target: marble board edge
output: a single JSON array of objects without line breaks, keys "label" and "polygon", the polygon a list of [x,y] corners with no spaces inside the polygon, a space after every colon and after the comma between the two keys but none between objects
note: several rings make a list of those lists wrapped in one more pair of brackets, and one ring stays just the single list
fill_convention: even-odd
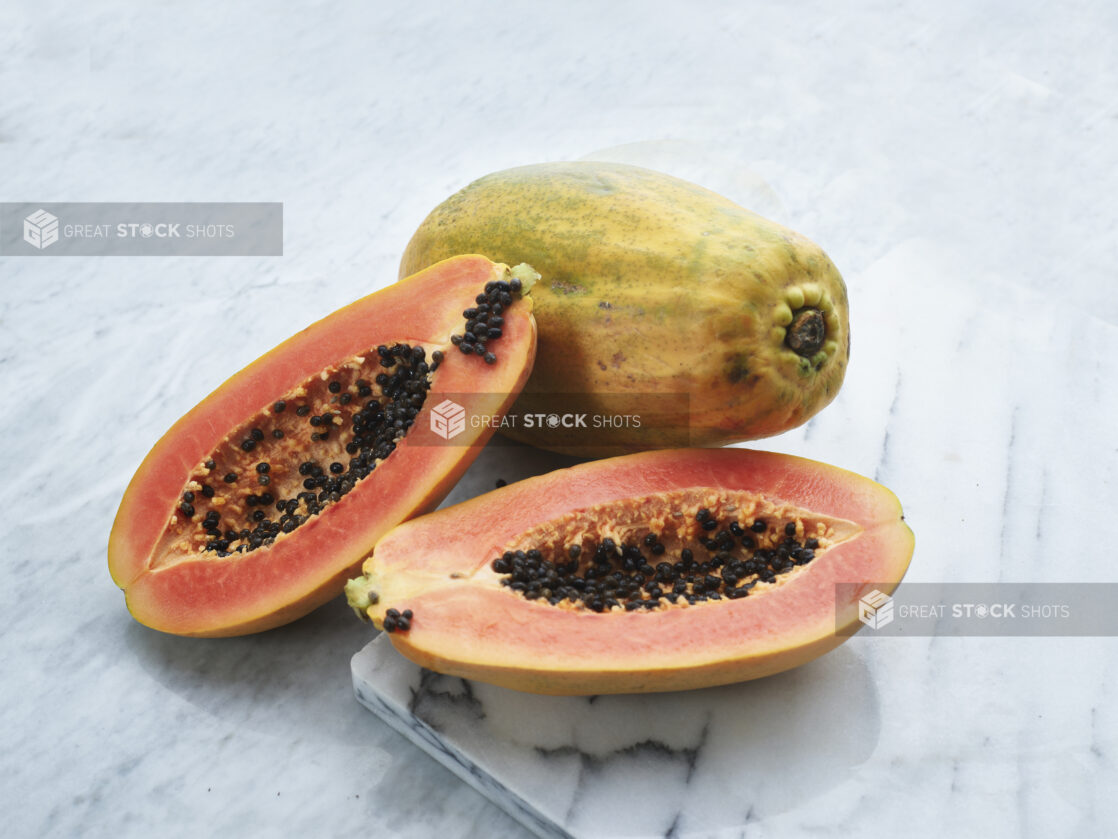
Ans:
[{"label": "marble board edge", "polygon": [[[408,708],[365,688],[366,676],[370,671],[368,665],[375,656],[379,644],[390,643],[378,635],[351,658],[351,673],[355,697],[360,704],[503,810],[541,839],[576,839],[573,835],[547,817],[520,796],[510,790],[462,753],[449,747],[436,730],[410,712]],[[418,665],[412,665],[419,672]]]}]

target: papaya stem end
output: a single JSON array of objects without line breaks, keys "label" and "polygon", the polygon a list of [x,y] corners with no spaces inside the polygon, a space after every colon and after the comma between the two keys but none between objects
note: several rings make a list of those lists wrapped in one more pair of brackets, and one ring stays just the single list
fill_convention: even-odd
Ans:
[{"label": "papaya stem end", "polygon": [[826,325],[824,315],[818,308],[804,308],[797,312],[787,330],[785,341],[786,345],[800,356],[809,358],[816,354],[823,346],[826,338]]},{"label": "papaya stem end", "polygon": [[373,605],[379,602],[379,594],[373,588],[373,579],[368,576],[360,576],[349,580],[346,584],[345,591],[348,605],[352,608],[359,618],[365,621],[369,621],[368,609]]}]

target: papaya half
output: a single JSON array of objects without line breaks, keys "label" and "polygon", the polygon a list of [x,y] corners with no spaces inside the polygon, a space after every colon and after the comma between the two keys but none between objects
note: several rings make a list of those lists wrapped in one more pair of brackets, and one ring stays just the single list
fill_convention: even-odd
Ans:
[{"label": "papaya half", "polygon": [[595,694],[679,690],[750,680],[798,666],[838,646],[859,625],[857,601],[875,589],[890,595],[904,575],[915,545],[896,497],[886,488],[857,474],[799,457],[742,449],[659,450],[588,462],[522,481],[399,525],[378,541],[360,576],[346,584],[347,599],[357,613],[387,632],[397,651],[430,670],[529,692],[552,694]]},{"label": "papaya half", "polygon": [[[528,262],[544,276],[533,293],[540,338],[533,372],[512,412],[524,420],[501,427],[508,436],[549,450],[578,455],[614,454],[656,448],[718,445],[775,435],[805,422],[834,399],[843,381],[850,348],[847,291],[841,275],[821,248],[803,236],[690,182],[640,167],[600,162],[561,162],[515,168],[483,176],[437,206],[415,231],[401,260],[400,277],[459,252],[477,252],[507,263]],[[611,419],[582,425],[552,421],[574,412]]]},{"label": "papaya half", "polygon": [[[238,635],[271,628],[301,616],[338,595],[379,537],[405,518],[437,507],[493,432],[491,426],[467,424],[463,414],[502,415],[525,382],[535,354],[535,326],[526,289],[537,276],[524,265],[511,270],[478,255],[448,259],[341,309],[300,332],[229,379],[171,427],[144,459],[123,496],[109,540],[108,567],[136,621],[164,632],[196,636]],[[465,332],[465,311],[485,305],[492,325],[481,353],[469,355],[453,351],[452,338]]]}]

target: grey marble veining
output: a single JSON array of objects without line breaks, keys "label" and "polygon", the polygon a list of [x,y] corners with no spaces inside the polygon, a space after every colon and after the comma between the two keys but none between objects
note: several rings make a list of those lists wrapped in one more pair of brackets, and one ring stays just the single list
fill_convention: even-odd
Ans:
[{"label": "grey marble veining", "polygon": [[[409,233],[444,195],[488,171],[537,161],[608,155],[668,168],[746,201],[819,241],[843,271],[851,290],[854,345],[849,377],[838,399],[810,424],[763,445],[837,463],[895,488],[918,537],[910,580],[1114,580],[1103,529],[1115,509],[1118,214],[1118,10],[1101,0],[1028,7],[994,2],[922,4],[565,3],[353,4],[57,4],[16,1],[0,5],[0,201],[283,201],[286,237],[283,258],[0,258],[0,450],[3,454],[0,611],[0,789],[6,837],[348,836],[363,832],[412,837],[526,836],[526,828],[355,701],[349,661],[371,638],[340,601],[288,627],[253,637],[210,642],[161,636],[131,622],[104,565],[108,531],[124,486],[155,438],[232,372],[311,321],[392,279]],[[652,721],[680,706],[712,719],[645,735],[639,722],[604,730],[586,702],[540,726],[519,723],[539,703],[472,686],[491,728],[463,729],[463,686],[432,679],[413,715],[442,726],[441,741],[481,767],[484,756],[508,755],[489,775],[573,835],[596,835],[605,798],[622,788],[635,835],[793,836],[1111,836],[1118,830],[1114,639],[857,638],[818,663],[764,683],[635,705]],[[554,465],[538,452],[479,461],[452,501]],[[403,699],[416,675],[382,649],[370,690]],[[759,715],[729,714],[724,698],[750,699]],[[463,737],[490,731],[485,751]],[[507,766],[537,768],[510,781]],[[528,791],[556,783],[550,799]]]},{"label": "grey marble veining", "polygon": [[798,671],[753,683],[668,695],[573,697],[532,696],[424,671],[399,656],[382,636],[353,658],[354,684],[359,701],[541,836],[678,836],[738,832],[763,819],[804,805],[807,800],[842,782],[851,766],[862,764],[874,751],[880,723],[876,692],[865,663],[844,652]]}]

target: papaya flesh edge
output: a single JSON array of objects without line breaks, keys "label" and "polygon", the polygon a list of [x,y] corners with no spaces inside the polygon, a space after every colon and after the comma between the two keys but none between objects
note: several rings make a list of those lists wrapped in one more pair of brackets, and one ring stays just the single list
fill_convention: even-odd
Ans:
[{"label": "papaya flesh edge", "polygon": [[[495,363],[452,351],[451,334],[463,332],[463,314],[488,282],[509,278],[509,269],[476,254],[452,258],[354,302],[301,331],[231,377],[170,428],[146,456],[124,494],[109,538],[108,565],[114,582],[124,590],[128,609],[138,622],[167,633],[194,636],[232,636],[265,630],[295,620],[340,594],[378,538],[401,521],[437,507],[490,437],[492,429],[468,425],[451,441],[436,439],[430,428],[431,411],[450,395],[457,399],[470,398],[470,410],[501,416],[524,384],[535,357],[535,325],[527,293],[508,308]],[[436,349],[444,353],[414,424],[390,454],[343,496],[293,530],[254,550],[222,556],[201,551],[167,554],[167,544],[186,482],[215,448],[228,445],[232,432],[259,417],[268,418],[274,399],[349,358],[372,355],[375,364],[378,346],[397,342],[425,347],[428,359]],[[220,474],[211,483],[222,486]]]},{"label": "papaya flesh edge", "polygon": [[[384,536],[346,590],[351,607],[382,629],[389,609],[410,612],[408,629],[387,635],[399,653],[430,670],[532,693],[578,695],[683,690],[738,682],[777,673],[803,664],[840,645],[859,626],[856,601],[876,588],[890,595],[903,578],[915,545],[895,494],[872,480],[830,465],[788,455],[734,448],[663,450],[588,462],[522,481],[400,525]],[[600,612],[523,597],[502,584],[491,564],[507,550],[544,543],[545,550],[591,534],[600,537],[672,530],[674,520],[693,528],[696,508],[718,506],[798,522],[799,532],[827,533],[815,559],[745,597],[630,611],[617,607]],[[853,597],[838,603],[839,583],[852,583]]]},{"label": "papaya flesh edge", "polygon": [[491,173],[473,182],[438,205],[416,230],[401,258],[400,277],[457,252],[476,251],[503,262],[529,262],[543,277],[533,294],[539,333],[537,361],[513,412],[527,415],[578,412],[605,415],[640,414],[641,423],[597,427],[589,440],[581,430],[515,423],[501,429],[506,436],[553,451],[587,458],[661,448],[716,446],[773,436],[806,422],[834,399],[842,386],[850,350],[848,295],[842,276],[824,251],[807,237],[758,215],[699,185],[639,166],[576,160],[523,166]]}]

